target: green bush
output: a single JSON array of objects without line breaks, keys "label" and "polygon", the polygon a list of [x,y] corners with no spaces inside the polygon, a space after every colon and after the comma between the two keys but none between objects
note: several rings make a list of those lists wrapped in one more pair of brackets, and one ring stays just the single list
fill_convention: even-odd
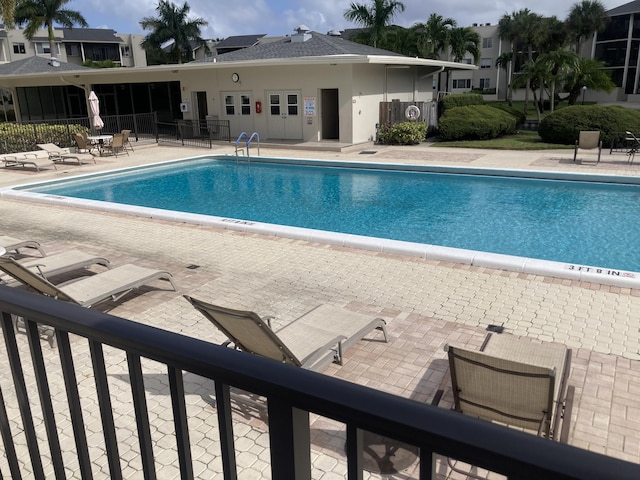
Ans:
[{"label": "green bush", "polygon": [[509,106],[508,103],[502,102],[487,102],[486,105],[506,112],[512,115],[516,118],[517,125],[520,125],[524,123],[526,119],[526,116],[523,111],[513,107]]},{"label": "green bush", "polygon": [[383,125],[380,130],[379,139],[380,143],[395,145],[413,145],[421,143],[426,139],[427,123],[420,121],[408,121],[392,125]]},{"label": "green bush", "polygon": [[439,103],[439,110],[441,114],[450,109],[464,106],[477,105],[481,105],[485,104],[482,94],[470,93],[466,93],[464,94],[456,94],[446,95]]},{"label": "green bush", "polygon": [[581,130],[600,130],[604,146],[609,147],[613,141],[620,142],[625,136],[624,131],[640,132],[640,111],[620,106],[577,105],[566,107],[546,116],[539,124],[538,133],[544,142],[570,145],[575,143]]},{"label": "green bush", "polygon": [[516,118],[511,114],[496,108],[485,105],[476,105],[454,108],[446,111],[439,119],[439,139],[443,141],[464,140],[483,140],[490,139],[515,132],[516,128]]},{"label": "green bush", "polygon": [[0,123],[0,154],[15,153],[38,150],[37,144],[49,143],[53,143],[62,147],[70,147],[75,145],[73,138],[74,133],[90,132],[88,128],[78,124],[60,125]]}]

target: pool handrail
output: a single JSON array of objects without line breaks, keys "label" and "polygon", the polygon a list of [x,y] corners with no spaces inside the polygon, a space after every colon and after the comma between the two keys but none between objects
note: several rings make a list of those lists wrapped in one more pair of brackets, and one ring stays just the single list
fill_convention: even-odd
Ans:
[{"label": "pool handrail", "polygon": [[251,141],[255,139],[257,140],[258,156],[260,155],[260,140],[258,132],[253,132],[246,142],[247,156],[250,157],[250,150],[249,152]]},{"label": "pool handrail", "polygon": [[[237,158],[238,156],[238,152],[239,150],[243,152],[244,155],[244,148],[238,146],[243,138],[244,137],[249,138],[248,134],[247,133],[243,131],[238,137],[235,143],[235,153]],[[248,141],[247,139],[246,144],[248,147]]]}]

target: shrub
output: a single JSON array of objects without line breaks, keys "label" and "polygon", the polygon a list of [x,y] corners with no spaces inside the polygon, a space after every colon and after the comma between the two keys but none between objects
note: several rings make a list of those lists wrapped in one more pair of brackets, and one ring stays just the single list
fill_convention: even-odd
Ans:
[{"label": "shrub", "polygon": [[481,105],[485,104],[482,94],[470,93],[466,93],[464,94],[458,94],[448,95],[443,98],[439,103],[439,109],[441,114],[450,109],[464,106],[477,105]]},{"label": "shrub", "polygon": [[81,125],[76,124],[64,125],[30,124],[0,123],[0,153],[2,154],[32,151],[37,150],[37,144],[48,143],[53,143],[63,147],[69,147],[75,145],[72,139],[74,133],[90,132],[87,128]]},{"label": "shrub", "polygon": [[640,132],[640,111],[620,106],[601,106],[595,105],[581,106],[576,105],[563,108],[545,117],[540,123],[538,132],[543,141],[548,143],[569,144],[574,144],[581,130],[600,130],[604,146],[611,146],[613,140],[620,141],[625,137],[624,132],[628,130],[635,132]]},{"label": "shrub", "polygon": [[526,116],[523,111],[513,107],[509,106],[508,103],[500,102],[490,102],[485,105],[507,112],[512,115],[516,118],[517,125],[520,125],[524,123],[526,119]]},{"label": "shrub", "polygon": [[446,111],[439,120],[439,137],[441,141],[464,140],[490,139],[515,132],[516,128],[516,118],[511,114],[496,108],[485,105],[476,105],[454,108]]},{"label": "shrub", "polygon": [[420,121],[408,121],[392,125],[389,124],[381,126],[379,138],[380,143],[396,145],[413,145],[421,143],[426,139],[427,123]]}]

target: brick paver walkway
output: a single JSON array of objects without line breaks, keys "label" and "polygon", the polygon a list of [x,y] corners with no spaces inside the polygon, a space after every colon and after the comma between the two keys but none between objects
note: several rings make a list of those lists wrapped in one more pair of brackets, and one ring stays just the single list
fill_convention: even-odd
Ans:
[{"label": "brick paver walkway", "polygon": [[[446,374],[444,344],[480,346],[487,324],[502,324],[508,333],[568,344],[574,351],[570,382],[576,389],[570,444],[636,462],[640,461],[640,411],[635,400],[640,392],[640,296],[638,291],[390,255],[385,255],[306,242],[64,207],[0,199],[0,233],[40,240],[50,254],[72,247],[103,254],[116,263],[131,262],[168,269],[175,274],[179,292],[151,288],[108,307],[116,315],[215,342],[225,339],[180,296],[185,293],[222,305],[254,310],[263,315],[276,315],[276,325],[282,325],[320,303],[329,303],[388,318],[391,342],[364,341],[348,352],[344,367],[330,366],[325,373],[424,402],[429,402]],[[202,479],[221,471],[211,383],[188,373],[185,378],[196,472]],[[170,408],[163,367],[145,361],[145,378],[160,478],[177,478],[177,461],[172,448],[171,421],[165,417]],[[238,461],[245,478],[268,478],[268,444],[261,410],[245,404],[236,418]],[[137,442],[123,355],[112,353],[109,370],[122,445],[122,462],[126,478],[140,478]],[[314,479],[344,478],[344,430],[327,419],[313,417]],[[519,168],[541,169],[579,171],[590,166],[556,161],[571,156],[573,152],[530,153],[461,151],[461,165],[503,168],[517,160]],[[50,174],[0,171],[0,184],[33,180],[204,153],[149,146],[138,149],[128,158],[101,165],[64,168]],[[86,363],[88,347],[80,340],[75,345],[79,383],[88,396],[86,421],[96,459],[96,475],[102,479],[107,472],[106,461],[100,458],[101,434],[91,416],[95,409],[90,368]],[[294,155],[298,157],[344,158],[362,161],[388,161],[404,150],[397,147],[370,155],[306,152],[264,151],[273,156]],[[434,163],[439,149],[409,150],[410,162]],[[47,350],[52,378],[58,375],[55,350]],[[57,392],[61,418],[65,418],[63,392]],[[447,164],[455,163],[456,150],[445,150]],[[7,377],[2,374],[3,392],[11,403]],[[412,478],[415,465],[396,478]],[[80,475],[69,458],[70,477]],[[9,411],[14,421],[20,423],[16,408]],[[615,164],[598,172],[615,173]]]}]

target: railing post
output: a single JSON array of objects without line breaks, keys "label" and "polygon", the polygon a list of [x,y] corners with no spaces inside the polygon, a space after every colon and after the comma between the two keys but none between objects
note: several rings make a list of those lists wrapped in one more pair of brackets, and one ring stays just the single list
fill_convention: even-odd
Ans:
[{"label": "railing post", "polygon": [[362,430],[349,423],[347,426],[347,440],[346,447],[348,480],[363,480],[363,462],[362,458],[363,446],[363,439]]},{"label": "railing post", "polygon": [[311,480],[310,436],[309,412],[292,407],[289,403],[273,397],[268,397],[268,410],[272,479]]}]

